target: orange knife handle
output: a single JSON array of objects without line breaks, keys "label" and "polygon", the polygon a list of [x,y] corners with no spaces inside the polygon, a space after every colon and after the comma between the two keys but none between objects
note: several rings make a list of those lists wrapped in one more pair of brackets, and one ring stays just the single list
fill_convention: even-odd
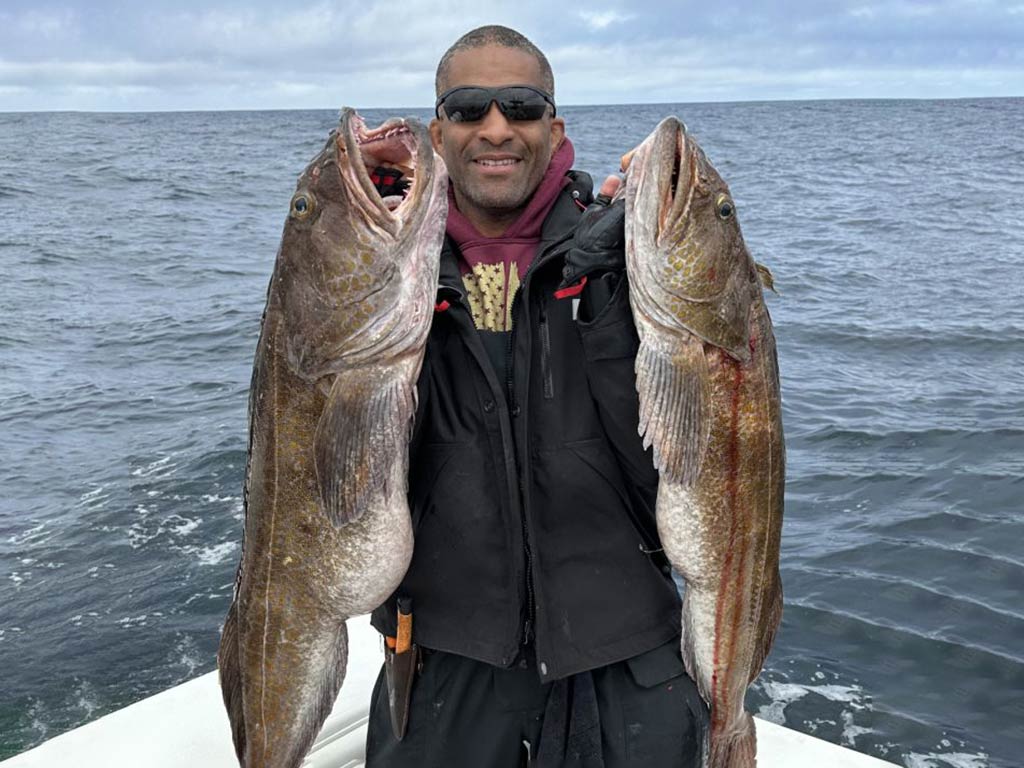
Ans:
[{"label": "orange knife handle", "polygon": [[395,648],[395,652],[400,654],[409,651],[412,646],[412,607],[410,598],[405,597],[398,600],[397,617],[397,631]]}]

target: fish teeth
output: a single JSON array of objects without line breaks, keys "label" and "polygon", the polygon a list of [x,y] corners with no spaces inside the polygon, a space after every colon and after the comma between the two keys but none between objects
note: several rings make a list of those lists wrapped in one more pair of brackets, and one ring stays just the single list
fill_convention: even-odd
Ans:
[{"label": "fish teeth", "polygon": [[370,144],[388,139],[401,134],[409,133],[408,126],[402,125],[398,127],[389,129],[382,135],[369,137],[357,137],[357,144],[361,145]]}]

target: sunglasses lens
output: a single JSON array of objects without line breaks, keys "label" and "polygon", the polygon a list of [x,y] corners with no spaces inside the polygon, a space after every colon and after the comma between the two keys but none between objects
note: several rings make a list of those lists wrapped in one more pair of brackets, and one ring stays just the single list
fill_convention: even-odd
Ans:
[{"label": "sunglasses lens", "polygon": [[454,123],[479,121],[486,115],[492,101],[496,101],[506,118],[513,121],[531,121],[540,119],[545,115],[548,103],[540,93],[529,88],[513,87],[494,89],[466,87],[454,91],[447,95],[441,104],[448,119]]},{"label": "sunglasses lens", "polygon": [[477,121],[483,118],[489,107],[491,99],[491,92],[485,89],[475,88],[462,88],[448,95],[442,103],[446,117],[451,121],[456,123]]},{"label": "sunglasses lens", "polygon": [[526,88],[512,87],[500,90],[497,98],[502,112],[509,120],[520,121],[530,121],[537,120],[543,117],[547,108],[547,103],[540,93]]}]

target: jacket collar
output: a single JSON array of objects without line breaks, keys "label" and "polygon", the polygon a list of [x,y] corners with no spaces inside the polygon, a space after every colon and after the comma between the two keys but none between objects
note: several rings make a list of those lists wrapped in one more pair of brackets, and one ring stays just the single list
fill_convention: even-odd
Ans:
[{"label": "jacket collar", "polygon": [[[569,171],[567,175],[569,182],[561,191],[542,227],[539,252],[544,250],[552,244],[565,239],[570,236],[578,221],[583,207],[592,203],[592,180],[589,174],[581,171]],[[438,301],[448,298],[461,299],[464,293],[462,280],[458,265],[458,247],[447,234],[443,243],[440,260],[438,295]]]},{"label": "jacket collar", "polygon": [[463,294],[463,285],[458,266],[458,257],[457,246],[449,236],[445,235],[441,251],[439,275],[438,297],[439,301],[453,294],[456,299],[461,299]]}]

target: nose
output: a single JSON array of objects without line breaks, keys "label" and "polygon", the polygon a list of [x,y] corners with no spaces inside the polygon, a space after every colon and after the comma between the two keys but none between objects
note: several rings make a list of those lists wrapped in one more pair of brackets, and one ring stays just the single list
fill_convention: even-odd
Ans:
[{"label": "nose", "polygon": [[495,146],[499,146],[515,136],[509,121],[501,111],[496,102],[492,101],[480,124],[478,131],[478,137]]}]

